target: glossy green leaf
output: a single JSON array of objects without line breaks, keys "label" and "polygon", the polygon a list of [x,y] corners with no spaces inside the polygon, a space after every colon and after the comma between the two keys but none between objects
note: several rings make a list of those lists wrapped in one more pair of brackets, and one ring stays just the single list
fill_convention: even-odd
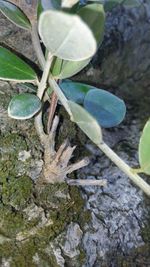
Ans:
[{"label": "glossy green leaf", "polygon": [[[81,19],[85,22],[92,31],[97,42],[99,46],[100,45],[103,39],[104,30],[105,18],[105,13],[102,5],[98,4],[91,4],[81,8],[80,9],[77,14],[79,15]],[[56,58],[52,69],[52,75],[57,78],[60,79],[65,79],[71,77],[81,71],[84,67],[88,65],[88,64],[91,60],[91,58],[81,61],[69,61],[63,60],[59,58]]]},{"label": "glossy green leaf", "polygon": [[40,17],[39,24],[39,32],[42,40],[47,49],[50,51],[53,56],[56,56],[62,59],[76,61],[84,60],[93,56],[96,51],[96,42],[91,31],[81,19],[76,15],[71,15],[58,11],[53,10],[49,10],[42,13]]},{"label": "glossy green leaf", "polygon": [[89,91],[86,95],[84,99],[84,106],[87,111],[96,119],[101,126],[106,128],[115,126],[117,125],[124,119],[126,111],[126,107],[124,101],[112,94],[104,90],[100,89],[94,89]]},{"label": "glossy green leaf", "polygon": [[44,10],[42,5],[41,0],[38,1],[37,12],[37,14],[38,20],[41,14]]},{"label": "glossy green leaf", "polygon": [[71,120],[77,124],[81,129],[95,144],[99,144],[102,140],[102,134],[101,129],[97,122],[84,108],[77,104],[71,101],[68,101],[72,114]]},{"label": "glossy green leaf", "polygon": [[65,79],[73,76],[79,72],[86,66],[88,65],[88,64],[91,60],[91,58],[81,61],[69,61],[63,60],[59,58],[56,58],[53,64],[54,64],[52,68],[52,75],[57,79]]},{"label": "glossy green leaf", "polygon": [[103,5],[96,3],[92,3],[94,4],[90,4],[83,7],[77,13],[88,26],[92,31],[95,38],[99,46],[102,43],[104,34],[105,16],[105,12],[103,6]]},{"label": "glossy green leaf", "polygon": [[35,95],[27,93],[22,93],[24,94],[20,94],[13,97],[9,104],[8,109],[8,113],[9,117],[16,119],[23,120],[28,119],[34,116],[41,108],[41,102],[39,98]]},{"label": "glossy green leaf", "polygon": [[107,0],[104,5],[105,12],[106,11],[110,11],[115,7],[123,2],[123,0]]},{"label": "glossy green leaf", "polygon": [[146,124],[143,130],[142,136],[141,136],[139,144],[139,159],[140,165],[142,170],[141,171],[149,175],[150,175],[150,119]]},{"label": "glossy green leaf", "polygon": [[18,7],[11,3],[3,0],[0,0],[0,11],[12,22],[18,26],[25,29],[30,29],[31,27],[31,25],[27,17],[26,16]]},{"label": "glossy green leaf", "polygon": [[92,89],[92,87],[82,83],[77,82],[73,82],[70,80],[65,80],[61,82],[60,86],[63,92],[67,98],[67,99],[77,103],[79,104],[83,104],[85,96],[86,95],[88,91]]},{"label": "glossy green leaf", "polygon": [[65,8],[70,8],[78,2],[80,1],[78,0],[62,0],[62,7]]},{"label": "glossy green leaf", "polygon": [[1,47],[0,48],[0,79],[4,80],[21,81],[25,82],[26,81],[35,81],[37,78],[35,73],[33,69],[22,60],[14,54],[9,51],[8,49]]}]

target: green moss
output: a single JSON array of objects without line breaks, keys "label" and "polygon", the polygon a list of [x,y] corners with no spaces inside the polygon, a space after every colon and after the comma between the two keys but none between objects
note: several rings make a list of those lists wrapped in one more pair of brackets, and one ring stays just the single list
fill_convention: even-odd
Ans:
[{"label": "green moss", "polygon": [[6,179],[2,186],[2,200],[4,205],[9,205],[13,207],[17,210],[20,210],[25,207],[31,196],[32,188],[32,182],[30,178],[25,176],[24,176],[17,178],[8,180],[7,182]]},{"label": "green moss", "polygon": [[[5,239],[0,245],[0,265],[3,256],[5,258],[12,258],[10,267],[38,267],[33,261],[33,255],[38,254],[40,258],[40,262],[41,266],[46,266],[57,267],[55,258],[52,252],[49,256],[45,251],[45,249],[53,239],[63,232],[69,223],[73,221],[83,224],[89,219],[89,214],[84,212],[84,202],[80,195],[79,191],[77,187],[68,187],[65,183],[61,184],[47,185],[46,187],[38,189],[34,187],[33,183],[27,175],[18,175],[19,171],[23,169],[26,163],[18,161],[18,153],[23,150],[28,150],[29,145],[25,138],[20,134],[12,133],[8,133],[5,135],[1,135],[0,138],[1,155],[0,166],[0,216],[1,220],[0,227],[0,235]],[[41,221],[41,215],[28,221],[28,214],[23,210],[29,207],[28,206],[29,203],[34,204],[44,209],[45,215],[54,223],[47,226],[37,227]],[[20,233],[29,233],[33,229],[37,229],[33,235],[28,234],[26,240],[20,241],[16,241],[16,236]],[[26,164],[30,165],[30,161]],[[81,252],[81,260],[83,258]],[[64,139],[63,135],[62,142]]]},{"label": "green moss", "polygon": [[[40,204],[45,210],[49,210],[50,208],[50,218],[52,219],[53,223],[53,224],[48,227],[41,229],[39,234],[44,237],[45,235],[46,240],[49,239],[56,237],[57,235],[65,229],[66,225],[70,223],[71,221],[75,221],[78,222],[83,215],[84,213],[84,202],[80,195],[79,190],[75,187],[70,187],[70,189],[68,192],[68,187],[65,183],[63,184],[59,184],[47,185],[42,191],[37,193],[37,199],[36,199],[38,206],[40,202]],[[65,197],[58,197],[59,193],[60,193]],[[70,197],[66,197],[69,193]]]},{"label": "green moss", "polygon": [[26,142],[23,137],[17,134],[13,134],[8,133],[8,134],[4,136],[0,136],[0,144],[1,148],[0,155],[1,159],[0,164],[0,173],[1,177],[12,176],[16,174],[17,174],[18,164],[20,164],[21,163],[17,161],[18,155],[21,150],[27,150],[27,147]]},{"label": "green moss", "polygon": [[1,200],[3,204],[3,205],[7,205],[13,207],[18,210],[18,209],[22,209],[28,201],[30,197],[32,189],[32,181],[26,176],[17,177],[18,175],[19,167],[21,170],[23,162],[18,161],[18,155],[21,150],[27,150],[27,147],[26,142],[23,137],[18,135],[19,134],[8,134],[4,136],[0,136],[1,148],[0,174],[1,180],[0,179],[1,191]]},{"label": "green moss", "polygon": [[[2,88],[3,93],[0,94],[0,103],[1,107],[2,107],[7,110],[9,103],[11,99],[11,96],[5,93],[3,92],[5,92],[5,88]],[[7,90],[7,86],[6,84],[6,88]]]},{"label": "green moss", "polygon": [[[71,221],[80,221],[84,214],[83,207],[84,202],[79,193],[78,189],[75,187],[71,187],[69,192],[66,184],[56,184],[44,187],[39,194],[35,199],[38,205],[44,207],[45,211],[53,223],[48,226],[46,225],[42,227],[37,229],[36,233],[30,237],[28,236],[26,240],[22,242],[16,242],[15,239],[16,235],[21,232],[25,233],[36,227],[37,223],[36,221],[34,226],[33,221],[29,222],[23,212],[11,210],[8,206],[1,205],[0,211],[0,215],[2,222],[0,230],[0,234],[9,238],[10,238],[10,242],[6,242],[0,245],[0,255],[6,258],[12,257],[12,263],[11,267],[24,267],[29,266],[33,267],[37,265],[33,262],[33,257],[36,253],[41,256],[39,257],[43,264],[49,263],[49,266],[56,267],[55,258],[53,254],[48,256],[45,252],[45,248],[48,246],[50,241],[51,241],[61,233]],[[59,197],[57,192],[61,192],[64,197]],[[64,196],[70,194],[71,198]],[[6,203],[9,204],[9,201]]]}]

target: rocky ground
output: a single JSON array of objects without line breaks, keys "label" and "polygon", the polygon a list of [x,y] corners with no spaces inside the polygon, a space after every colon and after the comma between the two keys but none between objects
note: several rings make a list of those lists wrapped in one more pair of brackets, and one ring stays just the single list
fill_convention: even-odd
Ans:
[{"label": "rocky ground", "polygon": [[[42,167],[42,152],[32,121],[24,122],[17,122],[8,118],[7,113],[7,106],[12,95],[23,90],[20,86],[1,81],[0,86],[0,158],[0,245],[0,266],[5,267],[50,267],[69,267],[73,266],[80,267],[146,267],[150,266],[150,250],[149,246],[150,238],[149,226],[150,218],[149,201],[147,197],[129,181],[127,177],[104,156],[64,115],[59,128],[57,142],[59,143],[69,134],[71,142],[79,144],[75,154],[76,158],[87,153],[90,158],[90,165],[74,174],[74,178],[95,179],[104,178],[108,180],[107,188],[91,187],[78,188],[65,185],[48,186],[44,188],[35,188],[34,182],[40,175]],[[125,99],[127,106],[127,117],[119,127],[103,131],[105,142],[111,146],[121,157],[133,167],[138,167],[138,156],[137,151],[140,134],[144,124],[149,116],[149,85],[150,69],[149,58],[150,52],[149,48],[150,38],[149,30],[150,6],[146,0],[140,9],[126,10],[122,8],[114,9],[113,13],[108,13],[107,18],[105,41],[94,60],[93,65],[75,79],[82,80],[109,89]],[[0,21],[0,43],[17,50],[29,59],[36,61],[31,45],[31,41],[28,33],[21,31],[1,16]]]}]

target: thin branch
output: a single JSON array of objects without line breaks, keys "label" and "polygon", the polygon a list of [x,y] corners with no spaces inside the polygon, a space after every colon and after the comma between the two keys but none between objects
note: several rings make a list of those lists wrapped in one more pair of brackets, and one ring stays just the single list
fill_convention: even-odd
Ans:
[{"label": "thin branch", "polygon": [[[38,33],[37,28],[37,23],[35,22],[32,23],[32,28],[31,33],[32,41],[37,57],[42,69],[44,69],[45,65],[45,58],[42,50]],[[50,110],[48,118],[47,129],[47,134],[49,134],[53,118],[56,108],[58,100],[58,98],[55,92],[52,93],[52,94]]]},{"label": "thin branch", "polygon": [[39,37],[37,29],[37,23],[35,22],[33,23],[32,24],[31,34],[32,42],[33,46],[36,53],[37,57],[42,69],[44,69],[45,63],[45,59],[41,46]]},{"label": "thin branch", "polygon": [[77,180],[73,179],[66,179],[67,184],[76,186],[106,186],[107,184],[107,180],[103,179],[104,180],[99,180],[85,179],[81,180],[83,179],[75,179]]},{"label": "thin branch", "polygon": [[132,180],[135,184],[149,196],[150,196],[150,185],[145,182],[140,176],[132,172],[132,170],[117,154],[112,150],[111,149],[108,145],[103,142],[98,145],[97,145],[104,153],[107,157],[111,159],[111,161],[115,163],[119,168],[121,170]]},{"label": "thin branch", "polygon": [[60,157],[61,157],[63,152],[66,148],[68,144],[68,139],[66,139],[61,145],[58,150],[56,154],[55,160],[56,164],[59,160],[60,162]]},{"label": "thin branch", "polygon": [[49,74],[52,61],[53,58],[50,52],[47,57],[47,58],[44,68],[42,77],[40,83],[38,87],[37,96],[41,99],[42,99],[44,92],[46,88],[46,83],[48,79]]},{"label": "thin branch", "polygon": [[49,84],[58,97],[58,98],[62,103],[64,107],[70,116],[72,115],[70,108],[68,104],[68,100],[67,99],[61,90],[59,86],[56,81],[52,78],[49,77]]},{"label": "thin branch", "polygon": [[66,169],[66,174],[69,174],[75,171],[88,165],[89,163],[89,158],[87,157],[83,159],[76,163],[69,165]]},{"label": "thin branch", "polygon": [[[37,96],[41,99],[43,98],[43,96],[46,86],[46,84],[49,74],[52,61],[52,56],[49,52],[46,63],[45,64],[43,74],[40,82],[38,88],[37,92]],[[35,127],[42,143],[42,144],[44,143],[45,135],[43,128],[42,121],[42,111],[40,111],[38,115],[35,118]]]},{"label": "thin branch", "polygon": [[49,134],[49,132],[50,132],[53,119],[55,111],[57,106],[58,100],[58,98],[55,92],[52,92],[51,100],[51,104],[50,105],[48,117],[47,128],[47,134]]}]

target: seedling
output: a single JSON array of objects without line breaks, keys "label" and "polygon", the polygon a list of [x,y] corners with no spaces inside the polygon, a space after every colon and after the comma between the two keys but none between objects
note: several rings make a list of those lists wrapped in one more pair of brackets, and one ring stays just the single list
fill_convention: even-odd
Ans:
[{"label": "seedling", "polygon": [[[123,100],[105,90],[96,88],[92,86],[72,81],[68,79],[77,73],[89,63],[103,39],[105,16],[103,1],[90,1],[85,5],[80,5],[78,1],[63,1],[55,0],[51,1],[51,9],[44,11],[41,2],[36,0],[27,2],[25,1],[8,1],[0,0],[0,9],[3,14],[15,24],[31,33],[33,45],[38,59],[42,74],[40,78],[32,68],[14,54],[4,47],[0,47],[0,79],[21,83],[25,83],[33,84],[36,89],[36,93],[24,93],[14,96],[9,105],[8,110],[8,115],[12,118],[21,120],[25,120],[34,117],[36,130],[43,148],[44,154],[44,163],[42,177],[42,183],[66,182],[71,185],[96,185],[105,186],[106,180],[76,180],[70,179],[66,176],[76,170],[87,165],[89,161],[87,158],[68,166],[71,157],[75,148],[70,146],[67,141],[62,144],[56,153],[55,148],[55,139],[56,131],[59,121],[58,117],[54,116],[57,104],[63,105],[73,122],[77,124],[88,137],[138,186],[150,197],[150,186],[118,156],[104,143],[102,133],[101,127],[107,128],[116,126],[124,119],[126,111],[126,107]],[[150,121],[145,126],[140,142],[139,149],[139,156],[141,167],[140,171],[150,174]],[[43,103],[48,100],[50,105],[46,128],[43,124]],[[114,0],[113,3],[123,3],[129,4],[129,1],[120,1]],[[43,42],[45,49],[40,48]],[[105,1],[108,4],[112,1]],[[137,4],[137,1],[130,2]]]}]

